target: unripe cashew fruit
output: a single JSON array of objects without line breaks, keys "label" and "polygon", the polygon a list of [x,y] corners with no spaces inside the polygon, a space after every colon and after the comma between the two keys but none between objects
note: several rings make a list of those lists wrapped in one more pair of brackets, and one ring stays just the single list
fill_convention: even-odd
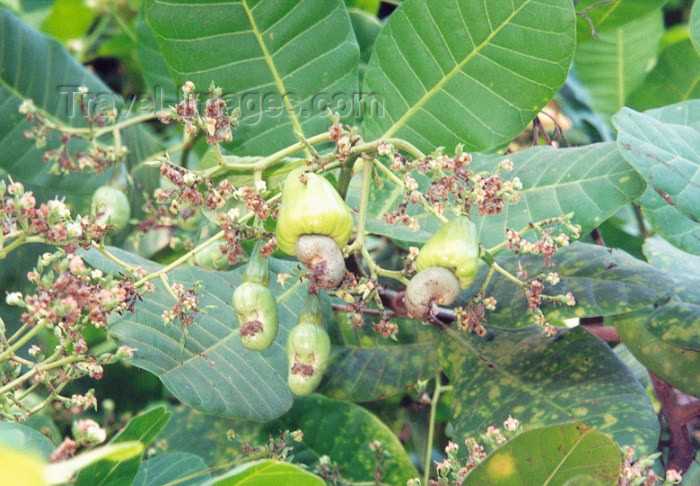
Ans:
[{"label": "unripe cashew fruit", "polygon": [[220,252],[221,241],[216,241],[203,248],[195,254],[194,259],[195,264],[203,268],[221,271],[226,269],[228,266],[228,257]]},{"label": "unripe cashew fruit", "polygon": [[259,284],[250,282],[244,282],[234,291],[232,304],[240,326],[240,336],[243,346],[250,350],[259,351],[265,350],[274,342],[278,329],[278,312],[276,300],[270,289]]},{"label": "unripe cashew fruit", "polygon": [[[279,212],[276,231],[276,237],[279,248],[289,255],[296,255],[309,269],[316,284],[323,288],[334,288],[340,284],[345,274],[344,263],[340,249],[346,245],[352,232],[353,223],[351,211],[335,189],[326,179],[314,173],[305,173],[302,168],[292,171],[287,177],[282,192],[281,208]],[[303,173],[306,183],[299,180]]]},{"label": "unripe cashew fruit", "polygon": [[429,318],[436,305],[448,305],[454,302],[460,290],[468,288],[476,278],[479,258],[479,245],[476,228],[467,217],[461,216],[446,223],[428,240],[419,253],[415,263],[419,273],[413,277],[406,290],[405,303],[410,316],[423,319]]},{"label": "unripe cashew fruit", "polygon": [[102,218],[109,224],[114,225],[113,231],[117,233],[124,229],[127,225],[130,218],[130,214],[131,210],[129,202],[125,194],[121,191],[115,188],[107,186],[103,186],[96,190],[92,198],[92,213]]},{"label": "unripe cashew fruit", "polygon": [[261,253],[262,242],[258,242],[254,249],[244,275],[244,283],[236,288],[233,295],[232,304],[240,326],[240,335],[243,346],[250,350],[259,351],[265,350],[274,342],[278,329],[278,312],[276,299],[267,286],[269,281],[269,272],[267,260]]},{"label": "unripe cashew fruit", "polygon": [[300,316],[297,324],[289,334],[287,344],[287,354],[289,367],[288,378],[288,385],[291,392],[296,395],[301,396],[310,394],[317,388],[321,381],[328,364],[331,350],[330,338],[322,326],[320,303],[317,296],[310,295],[305,309]]}]

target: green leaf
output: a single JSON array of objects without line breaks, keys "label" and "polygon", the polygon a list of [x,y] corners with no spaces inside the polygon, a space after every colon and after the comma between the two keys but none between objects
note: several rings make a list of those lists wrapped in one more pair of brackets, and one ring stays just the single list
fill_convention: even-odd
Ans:
[{"label": "green leaf", "polygon": [[[519,203],[507,203],[501,215],[490,215],[482,218],[474,213],[473,217],[480,234],[481,243],[488,248],[504,242],[507,229],[520,230],[532,222],[574,213],[573,222],[582,226],[582,234],[586,234],[612,216],[621,208],[637,198],[643,193],[645,185],[643,180],[619,154],[615,143],[609,142],[576,148],[554,149],[547,147],[535,147],[507,156],[513,162],[514,170],[505,174],[507,178],[519,177],[523,185],[522,197]],[[420,207],[409,206],[409,213],[420,221],[420,230],[415,232],[403,225],[392,225],[384,222],[384,214],[396,207],[403,200],[403,192],[387,180],[381,189],[372,186],[369,202],[368,230],[373,233],[388,236],[395,239],[417,243],[425,242],[442,224]],[[494,171],[504,157],[476,154],[472,165],[476,171]],[[360,182],[353,179],[348,196],[348,205],[359,206]],[[426,176],[416,176],[420,191],[426,191],[431,181]],[[557,230],[565,231],[563,227]]]},{"label": "green leaf", "polygon": [[[487,248],[504,242],[507,229],[520,230],[532,222],[574,213],[572,222],[581,226],[583,236],[612,216],[620,209],[641,195],[645,186],[643,180],[620,156],[614,142],[587,145],[579,148],[555,149],[548,147],[535,147],[508,156],[516,169],[504,175],[509,178],[519,177],[523,185],[522,198],[517,204],[507,204],[501,214],[473,218],[479,230],[481,243]],[[494,171],[503,157],[495,158],[475,158],[474,169]]]},{"label": "green leaf", "polygon": [[357,402],[366,402],[389,397],[403,392],[419,380],[424,380],[434,377],[438,368],[437,355],[435,349],[437,342],[437,331],[414,320],[396,319],[391,321],[399,326],[399,343],[383,338],[367,324],[362,330],[356,330],[343,313],[336,320],[343,333],[351,335],[343,337],[343,345],[333,347],[333,358],[320,391],[333,398]]},{"label": "green leaf", "polygon": [[696,49],[696,50],[700,51],[700,7],[697,2],[692,5],[689,22],[690,26],[690,33],[691,39]]},{"label": "green leaf", "polygon": [[[548,272],[557,272],[561,280],[555,287],[546,283],[545,293],[550,295],[573,293],[577,301],[574,307],[544,303],[541,309],[549,320],[556,321],[576,317],[608,316],[632,311],[658,302],[667,296],[672,284],[666,274],[622,251],[584,243],[576,243],[557,252],[552,258],[553,266],[547,268],[541,255],[497,258],[498,263],[513,274],[517,273],[519,261],[530,276]],[[486,295],[495,297],[498,303],[496,310],[487,314],[487,325],[504,329],[516,329],[532,325],[532,318],[527,314],[528,303],[521,289],[511,282],[495,274],[486,290]],[[471,289],[478,290],[486,274],[486,268],[481,268],[479,277]]]},{"label": "green leaf", "polygon": [[[238,155],[267,155],[296,142],[295,130],[311,137],[327,129],[329,122],[324,103],[332,104],[332,96],[336,94],[350,102],[358,87],[357,66],[359,51],[343,0],[316,1],[312,0],[237,0],[224,3],[203,3],[190,0],[165,1],[147,0],[145,17],[155,33],[163,55],[178,86],[189,80],[194,82],[200,91],[206,90],[212,81],[227,94],[233,96],[228,106],[241,106],[241,118],[235,141],[227,146]],[[285,110],[282,99],[284,94],[289,106]]]},{"label": "green leaf", "polygon": [[[103,82],[73,59],[57,41],[40,34],[23,23],[6,9],[0,9],[0,55],[2,62],[0,73],[0,117],[4,121],[0,126],[0,169],[25,185],[43,200],[58,195],[69,196],[70,202],[88,198],[96,188],[106,183],[111,175],[111,169],[100,175],[76,174],[57,176],[49,173],[50,165],[42,161],[43,150],[36,149],[33,141],[24,139],[22,133],[30,128],[30,123],[17,111],[23,100],[32,99],[35,105],[49,118],[74,127],[86,127],[85,118],[79,114],[79,108],[72,105],[73,96],[79,86],[86,86],[92,94],[116,95]],[[153,141],[141,127],[130,127],[123,132],[125,145],[131,150],[131,161],[143,155],[143,150],[153,149]],[[46,150],[58,146],[58,137],[54,135],[49,138]],[[77,142],[73,145],[76,150],[84,148],[84,144]]]},{"label": "green leaf", "polygon": [[[608,3],[601,4],[599,0],[579,0],[576,4],[576,10],[581,13],[587,8],[594,6],[596,7],[587,11],[588,16],[595,26],[596,31],[600,32],[616,28],[663,6],[668,0],[636,0],[633,2],[626,0],[614,0]],[[583,16],[579,16],[577,21],[578,41],[580,43],[592,37],[591,28],[589,24]]]},{"label": "green leaf", "polygon": [[74,39],[82,39],[87,33],[95,18],[95,10],[86,7],[84,0],[55,0],[50,13],[44,21],[42,25],[42,31],[64,42]]},{"label": "green leaf", "polygon": [[[695,221],[680,212],[677,207],[668,204],[666,200],[649,187],[638,201],[643,210],[645,217],[656,232],[665,239],[675,246],[691,254],[700,255],[700,225]],[[700,130],[700,100],[690,100],[685,102],[678,103],[661,108],[647,111],[645,114],[664,123],[681,125],[685,125]]]},{"label": "green leaf", "polygon": [[[204,471],[208,466],[199,456],[185,452],[166,452],[147,460],[142,463],[134,480],[132,486],[160,486],[173,481],[179,480],[192,474]],[[181,486],[193,486],[198,484],[211,478],[211,473],[207,472],[194,478],[177,483]]]},{"label": "green leaf", "polygon": [[650,314],[654,311],[653,306],[627,314],[614,316],[609,320],[617,329],[622,341],[633,355],[648,369],[679,390],[694,396],[700,396],[700,352],[666,343],[648,329],[646,323]]},{"label": "green leaf", "polygon": [[625,108],[613,117],[613,121],[618,131],[618,147],[625,160],[639,172],[653,190],[669,204],[675,206],[681,214],[700,224],[700,133],[695,128],[662,122],[650,116]]},{"label": "green leaf", "polygon": [[369,443],[379,439],[391,456],[383,470],[382,481],[391,484],[405,484],[408,479],[416,477],[417,473],[401,443],[387,426],[374,415],[362,407],[346,402],[329,399],[319,395],[310,395],[296,400],[291,410],[277,421],[266,426],[266,430],[273,434],[281,430],[290,430],[301,429],[304,434],[303,442],[295,447],[295,458],[310,465],[317,462],[320,456],[327,455],[340,466],[343,478],[355,481],[367,481],[374,480],[376,453],[370,450]]},{"label": "green leaf", "polygon": [[[131,483],[137,475],[141,461],[141,456],[116,461],[108,460],[103,460],[83,469],[76,480],[76,486],[118,486]],[[110,440],[108,444],[117,444],[134,441],[140,442],[145,448],[157,437],[166,425],[172,414],[163,407],[158,407],[132,418],[122,430]]]},{"label": "green leaf", "polygon": [[20,449],[38,454],[45,459],[47,459],[55,447],[52,443],[46,436],[34,429],[25,425],[6,422],[0,422],[0,445],[9,446],[14,449]]},{"label": "green leaf", "polygon": [[203,486],[236,486],[240,485],[251,486],[266,486],[277,484],[288,486],[324,486],[325,482],[319,477],[293,464],[272,460],[262,460],[245,463],[239,466],[225,474],[209,481]]},{"label": "green leaf", "polygon": [[350,8],[355,8],[376,16],[379,10],[381,4],[381,0],[345,0],[345,4]]},{"label": "green leaf", "polygon": [[591,106],[595,111],[611,116],[623,107],[628,96],[643,83],[647,73],[652,67],[657,57],[657,47],[664,31],[663,18],[661,10],[655,10],[649,14],[627,23],[616,29],[600,33],[598,39],[594,38],[578,45],[574,60],[575,72],[585,87],[591,99]]},{"label": "green leaf", "polygon": [[582,422],[552,426],[524,432],[508,442],[493,453],[469,474],[465,485],[494,486],[498,485],[519,486],[541,485],[546,486],[570,484],[584,484],[594,486],[617,485],[622,466],[622,458],[619,448],[608,436],[589,427]]},{"label": "green leaf", "polygon": [[142,15],[139,15],[136,20],[134,26],[137,35],[136,56],[141,69],[142,74],[149,91],[159,90],[162,96],[168,100],[176,100],[178,96],[178,89],[173,81],[164,58],[160,51],[155,35]]},{"label": "green leaf", "polygon": [[439,145],[451,149],[462,142],[468,150],[488,150],[498,147],[514,138],[555,95],[566,79],[574,51],[575,35],[575,16],[572,2],[568,0],[549,0],[542,2],[531,0],[406,0],[394,11],[377,39],[364,81],[364,90],[378,94],[383,103],[383,112],[364,117],[363,128],[366,138],[397,137],[406,138],[423,151],[431,151]]},{"label": "green leaf", "polygon": [[[176,303],[160,281],[155,281],[156,292],[144,296],[142,303],[137,304],[135,313],[125,315],[110,322],[110,332],[121,339],[123,343],[137,349],[132,364],[154,373],[176,397],[191,407],[207,412],[232,418],[267,420],[278,417],[289,409],[292,399],[286,383],[287,365],[285,346],[287,335],[294,325],[304,303],[304,291],[301,287],[279,306],[280,323],[277,338],[268,350],[261,352],[252,351],[243,347],[238,334],[239,326],[230,305],[233,289],[242,283],[244,266],[228,272],[215,272],[182,265],[168,273],[170,281],[191,288],[195,282],[202,282],[203,288],[199,295],[200,307],[216,306],[205,314],[199,314],[183,339],[182,327],[176,323],[164,325],[161,314]],[[276,281],[276,273],[293,273],[296,263],[270,259],[270,287],[276,296],[286,291]],[[151,272],[157,270],[160,266],[129,253],[113,248],[112,252],[127,263],[140,266]],[[86,254],[86,261],[106,272],[120,272],[120,268],[96,252]],[[184,338],[184,348],[179,347]]]},{"label": "green leaf", "polygon": [[665,47],[660,53],[658,62],[641,86],[629,95],[627,106],[640,111],[663,106],[700,97],[700,55],[696,50],[689,39],[685,39]]},{"label": "green leaf", "polygon": [[656,238],[645,241],[644,252],[648,260],[655,266],[665,271],[673,280],[673,300],[653,310],[649,315],[645,322],[646,329],[666,343],[700,352],[700,257],[691,255],[675,248],[663,240]]},{"label": "green leaf", "polygon": [[513,332],[497,332],[484,338],[464,333],[450,327],[440,344],[439,351],[442,363],[453,387],[453,396],[451,408],[455,440],[461,441],[468,437],[478,437],[490,425],[500,426],[511,415],[522,423],[525,429],[565,423],[575,420],[583,421],[596,429],[611,435],[618,445],[632,445],[640,455],[655,450],[658,442],[659,426],[654,410],[644,389],[608,346],[582,328],[578,327],[570,330],[562,330],[554,338],[546,338],[539,329],[529,329]]},{"label": "green leaf", "polygon": [[376,16],[355,8],[349,9],[349,14],[352,25],[360,50],[360,62],[366,65],[369,61],[372,50],[375,40],[382,28],[382,23]]}]

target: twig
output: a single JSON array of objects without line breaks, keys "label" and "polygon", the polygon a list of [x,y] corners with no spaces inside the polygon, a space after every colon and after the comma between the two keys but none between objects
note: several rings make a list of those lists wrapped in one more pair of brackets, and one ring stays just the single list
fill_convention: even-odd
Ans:
[{"label": "twig", "polygon": [[583,328],[593,335],[606,342],[611,343],[620,343],[620,337],[617,329],[611,326],[605,326],[602,322],[602,318],[600,318],[601,322],[590,323],[590,324],[584,322],[585,318],[581,320],[581,324]]},{"label": "twig", "polygon": [[700,406],[696,401],[692,407],[678,405],[676,390],[669,384],[650,371],[650,376],[653,386],[655,395],[661,404],[661,412],[669,429],[671,437],[669,448],[669,456],[666,469],[674,469],[682,473],[686,471],[692,463],[694,458],[694,450],[687,425],[689,412],[700,412]]}]

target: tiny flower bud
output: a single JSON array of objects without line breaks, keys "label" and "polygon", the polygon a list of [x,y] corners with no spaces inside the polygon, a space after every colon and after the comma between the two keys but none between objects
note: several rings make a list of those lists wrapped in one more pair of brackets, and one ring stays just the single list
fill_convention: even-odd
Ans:
[{"label": "tiny flower bud", "polygon": [[101,428],[98,423],[90,419],[83,419],[73,423],[72,432],[74,438],[79,444],[90,445],[98,444],[104,442],[106,438],[106,433],[105,429]]},{"label": "tiny flower bud", "polygon": [[7,304],[13,306],[19,306],[23,304],[24,304],[24,302],[23,297],[21,292],[13,292],[8,294],[7,293],[6,302]]},{"label": "tiny flower bud", "polygon": [[510,432],[514,432],[515,431],[519,428],[520,424],[518,420],[509,415],[508,419],[504,422],[504,429]]},{"label": "tiny flower bud", "polygon": [[290,433],[290,437],[296,442],[302,442],[304,437],[303,431],[299,429],[295,430]]}]

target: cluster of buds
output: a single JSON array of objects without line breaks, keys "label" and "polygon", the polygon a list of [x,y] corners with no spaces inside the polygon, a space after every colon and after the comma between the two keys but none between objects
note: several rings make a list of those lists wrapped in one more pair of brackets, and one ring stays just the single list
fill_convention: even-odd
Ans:
[{"label": "cluster of buds", "polygon": [[196,316],[204,310],[200,308],[199,303],[198,293],[202,290],[203,286],[201,282],[195,282],[192,288],[186,289],[182,284],[178,283],[173,284],[171,288],[177,299],[176,304],[171,308],[163,311],[162,316],[163,323],[167,325],[177,320],[181,325],[185,335],[189,326],[193,325]]},{"label": "cluster of buds", "polygon": [[89,323],[98,327],[105,326],[110,315],[115,312],[132,311],[135,299],[140,298],[131,278],[126,276],[119,281],[110,275],[105,275],[99,270],[90,270],[84,263],[82,257],[76,254],[68,254],[62,249],[52,254],[48,253],[41,256],[35,269],[28,273],[27,279],[36,286],[36,293],[24,296],[18,292],[7,294],[7,303],[25,309],[20,318],[23,323],[29,326],[41,325],[51,329],[64,349],[75,348],[79,352],[86,351],[82,332]]},{"label": "cluster of buds", "polygon": [[382,483],[383,475],[383,471],[386,467],[389,460],[391,460],[391,454],[383,443],[377,440],[373,440],[369,445],[369,449],[374,453],[374,481],[378,484]]},{"label": "cluster of buds", "polygon": [[247,209],[256,215],[262,221],[266,220],[271,214],[270,208],[263,196],[268,193],[266,182],[258,179],[252,187],[251,186],[241,187],[235,191],[235,197],[244,203]]},{"label": "cluster of buds", "polygon": [[478,293],[469,301],[465,307],[455,307],[454,312],[458,328],[463,331],[473,332],[480,336],[486,335],[487,331],[484,326],[486,323],[486,310],[492,311],[496,309],[497,302],[494,297],[488,297]]},{"label": "cluster of buds", "polygon": [[17,238],[37,238],[46,242],[67,244],[72,247],[81,246],[88,249],[92,242],[99,242],[103,240],[108,228],[104,223],[97,220],[93,216],[71,217],[70,211],[62,200],[51,200],[38,206],[32,192],[26,190],[20,182],[11,182],[8,186],[3,180],[0,184],[0,252],[5,242]]},{"label": "cluster of buds", "polygon": [[[581,229],[580,225],[574,225],[569,222],[573,215],[570,214],[560,218],[554,218],[530,224],[528,228],[524,231],[518,232],[512,229],[506,229],[506,248],[516,254],[543,255],[546,265],[551,266],[551,262],[552,256],[561,248],[570,245],[570,237],[565,233],[560,233],[556,236],[553,236],[554,228],[550,226],[556,223],[561,223],[571,234],[573,239],[578,239],[581,234]],[[534,243],[524,238],[524,232],[531,229],[535,230],[539,238]]]},{"label": "cluster of buds", "polygon": [[217,221],[219,225],[224,232],[224,243],[219,247],[222,254],[226,255],[229,264],[236,264],[245,254],[242,243],[249,240],[260,239],[267,242],[265,252],[270,254],[276,246],[273,234],[262,231],[260,229],[246,225],[240,222],[240,210],[236,207],[226,212],[217,214]]},{"label": "cluster of buds", "polygon": [[662,453],[658,452],[641,458],[635,461],[635,456],[634,449],[630,447],[623,447],[624,457],[621,474],[618,482],[618,486],[659,486],[670,486],[682,483],[682,477],[680,473],[673,469],[667,470],[664,478],[659,477],[653,470],[654,463]]},{"label": "cluster of buds", "polygon": [[[19,105],[19,112],[33,125],[23,133],[25,139],[33,140],[38,149],[45,149],[50,142],[58,141],[57,146],[45,151],[42,158],[46,162],[52,164],[51,172],[57,174],[80,172],[88,170],[100,173],[124,159],[128,153],[128,149],[122,145],[104,145],[97,142],[90,131],[80,132],[70,127],[66,127],[47,119],[43,112],[36,107],[31,99],[26,99]],[[90,115],[85,99],[88,89],[82,86],[79,90],[79,106],[88,126],[92,128],[103,128],[109,124],[115,124],[118,113],[113,109],[98,110],[94,114]],[[76,146],[84,146],[89,143],[87,149],[75,150]]]},{"label": "cluster of buds", "polygon": [[[459,445],[450,441],[445,448],[445,460],[436,463],[437,478],[429,481],[428,486],[462,486],[471,471],[487,458],[487,450],[492,451],[500,447],[520,432],[520,424],[518,420],[510,416],[503,424],[503,433],[498,427],[490,426],[480,438],[481,442],[469,437],[464,441],[467,451],[467,458],[463,461],[458,457]],[[420,485],[415,479],[413,484]]]},{"label": "cluster of buds", "polygon": [[336,462],[332,461],[330,457],[326,455],[323,455],[319,457],[318,463],[313,467],[313,472],[324,479],[328,483],[335,485],[339,483],[341,479],[340,472],[340,466]]},{"label": "cluster of buds", "polygon": [[233,138],[233,129],[237,126],[240,115],[238,109],[229,110],[226,102],[223,98],[223,91],[212,83],[209,88],[209,96],[205,103],[204,116],[200,115],[199,100],[195,91],[196,85],[189,80],[181,87],[185,98],[172,110],[161,113],[160,119],[164,124],[174,120],[184,125],[186,134],[194,135],[201,129],[205,135],[208,144],[216,144],[222,142],[231,142]]}]

